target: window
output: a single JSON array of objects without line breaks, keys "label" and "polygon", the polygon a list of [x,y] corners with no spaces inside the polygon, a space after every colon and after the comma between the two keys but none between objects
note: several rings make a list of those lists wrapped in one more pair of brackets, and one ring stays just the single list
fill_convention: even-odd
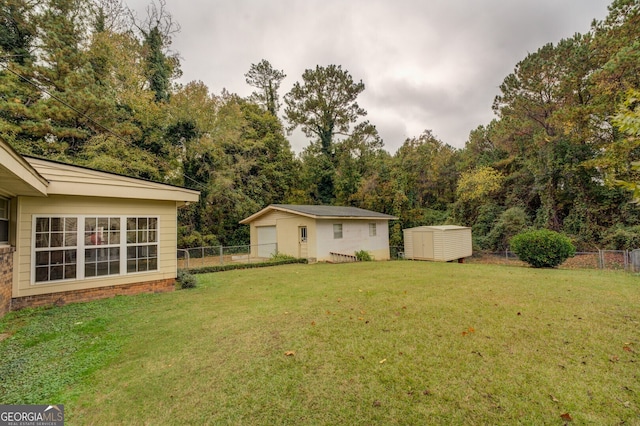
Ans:
[{"label": "window", "polygon": [[376,227],[376,223],[369,223],[369,236],[371,237],[375,237],[377,233]]},{"label": "window", "polygon": [[156,218],[127,218],[127,273],[157,270],[158,264],[158,243],[157,234],[158,230]]},{"label": "window", "polygon": [[36,218],[35,229],[35,282],[44,282],[71,279],[75,279],[77,274],[77,229],[78,219],[70,217],[45,217],[47,218]]},{"label": "window", "polygon": [[301,227],[299,227],[300,244],[301,243],[306,243],[307,241],[307,227],[305,226]]},{"label": "window", "polygon": [[335,224],[334,223],[333,228],[334,239],[340,239],[343,237],[343,233],[342,224]]},{"label": "window", "polygon": [[35,284],[63,280],[77,280],[87,278],[158,270],[158,217],[91,216],[61,217],[34,217],[34,266],[33,275]]},{"label": "window", "polygon": [[91,277],[109,275],[116,275],[120,273],[120,218],[116,217],[86,217],[84,224],[85,260],[85,277]]},{"label": "window", "polygon": [[5,199],[0,198],[0,243],[8,243],[9,237],[9,201]]}]

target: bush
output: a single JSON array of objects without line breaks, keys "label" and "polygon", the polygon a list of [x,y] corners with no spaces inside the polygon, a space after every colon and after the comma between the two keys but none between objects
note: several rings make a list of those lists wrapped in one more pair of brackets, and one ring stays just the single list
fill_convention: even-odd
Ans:
[{"label": "bush", "polygon": [[511,248],[517,255],[522,260],[537,268],[548,267],[555,267],[563,263],[567,258],[572,257],[575,253],[575,247],[568,237],[550,230],[542,229],[523,232],[515,236],[510,240]]},{"label": "bush", "polygon": [[607,249],[614,250],[632,250],[640,248],[640,226],[634,226],[630,227],[620,227],[609,230],[605,235],[604,242]]},{"label": "bush", "polygon": [[373,259],[371,255],[368,251],[362,250],[355,252],[356,259],[359,261],[372,261]]},{"label": "bush", "polygon": [[269,259],[274,262],[289,261],[297,259],[293,256],[282,253],[274,253]]},{"label": "bush", "polygon": [[197,287],[197,281],[196,277],[187,270],[179,269],[177,273],[177,281],[181,289],[189,289]]}]

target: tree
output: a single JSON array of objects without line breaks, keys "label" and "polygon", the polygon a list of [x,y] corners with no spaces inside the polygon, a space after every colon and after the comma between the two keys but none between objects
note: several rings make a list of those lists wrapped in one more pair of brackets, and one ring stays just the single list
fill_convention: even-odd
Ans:
[{"label": "tree", "polygon": [[296,82],[291,90],[285,97],[285,115],[290,125],[287,130],[291,131],[299,126],[307,137],[318,136],[322,152],[328,155],[333,155],[334,135],[339,134],[348,136],[350,125],[356,122],[359,117],[366,115],[366,111],[357,104],[356,98],[365,88],[363,81],[355,83],[351,75],[346,71],[342,70],[341,66],[331,65],[325,67],[316,66],[315,70],[308,69],[302,74],[303,83]]},{"label": "tree", "polygon": [[360,82],[356,83],[347,71],[342,70],[341,66],[331,65],[325,67],[316,66],[315,70],[308,69],[302,74],[303,83],[296,82],[291,90],[285,97],[285,115],[290,125],[287,130],[291,131],[300,126],[306,137],[318,137],[318,145],[309,147],[308,156],[321,156],[312,162],[317,168],[314,173],[317,177],[317,198],[319,202],[327,204],[332,203],[335,198],[335,173],[336,173],[334,136],[338,134],[348,137],[351,124],[355,123],[359,117],[366,115],[366,111],[359,106],[356,101],[357,96],[364,90],[364,83]]},{"label": "tree", "polygon": [[181,75],[179,60],[177,55],[170,53],[169,49],[172,35],[180,31],[180,25],[174,21],[172,16],[166,9],[166,0],[159,0],[157,5],[153,2],[147,9],[147,16],[143,22],[135,24],[142,35],[145,52],[145,62],[149,87],[155,94],[156,102],[168,101],[170,94],[171,79]]},{"label": "tree", "polygon": [[247,84],[259,90],[252,93],[250,100],[257,103],[268,111],[275,117],[280,109],[280,102],[278,94],[278,90],[282,81],[286,76],[282,70],[275,70],[267,60],[263,59],[257,64],[252,64],[249,70],[245,75]]}]

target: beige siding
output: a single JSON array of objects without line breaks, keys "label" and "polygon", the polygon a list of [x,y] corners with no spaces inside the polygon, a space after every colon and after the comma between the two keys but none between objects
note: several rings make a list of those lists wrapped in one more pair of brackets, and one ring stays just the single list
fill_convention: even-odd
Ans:
[{"label": "beige siding", "polygon": [[[291,215],[287,218],[280,218],[277,223],[278,252],[296,257],[317,259],[317,233],[316,222],[314,219],[302,216]],[[299,227],[307,226],[307,237],[306,250],[301,250],[299,235]]]},{"label": "beige siding", "polygon": [[[20,197],[18,201],[18,221],[17,237],[18,241],[15,262],[13,297],[18,297],[87,288],[134,283],[146,281],[175,278],[177,265],[176,255],[177,233],[176,201],[129,200],[114,198],[110,199],[91,197],[57,196],[53,195],[46,198]],[[146,216],[159,218],[159,271],[95,278],[47,284],[32,284],[32,228],[34,215],[55,215],[72,216],[76,215],[115,216]]]},{"label": "beige siding", "polygon": [[197,202],[199,197],[199,192],[182,188],[94,170],[32,158],[26,159],[36,171],[49,181],[47,195],[62,195],[135,199],[172,201]]},{"label": "beige siding", "polygon": [[433,260],[437,261],[449,261],[468,257],[472,255],[472,237],[470,228],[450,226],[424,226],[422,227],[411,228],[403,230],[405,257],[409,259]]}]

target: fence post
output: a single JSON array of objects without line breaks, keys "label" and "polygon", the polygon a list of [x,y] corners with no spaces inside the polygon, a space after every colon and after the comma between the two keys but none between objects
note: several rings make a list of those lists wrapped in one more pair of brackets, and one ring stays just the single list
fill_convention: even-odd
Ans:
[{"label": "fence post", "polygon": [[223,246],[221,245],[219,246],[220,256],[220,265],[223,265],[224,263],[223,250]]}]

